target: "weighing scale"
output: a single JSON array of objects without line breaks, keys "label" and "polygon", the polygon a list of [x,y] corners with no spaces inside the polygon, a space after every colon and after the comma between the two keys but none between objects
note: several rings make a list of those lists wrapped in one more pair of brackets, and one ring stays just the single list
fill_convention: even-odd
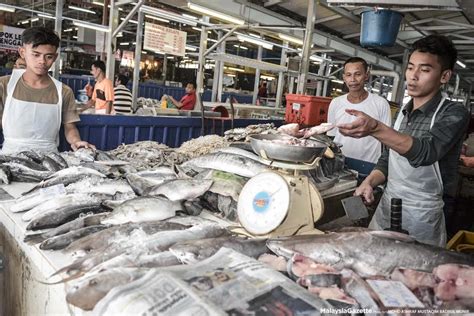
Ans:
[{"label": "weighing scale", "polygon": [[313,147],[287,145],[273,142],[287,139],[287,136],[279,135],[250,135],[251,144],[254,151],[262,158],[262,162],[269,166],[271,170],[260,173],[249,180],[242,189],[239,197],[237,210],[239,220],[243,230],[236,231],[253,237],[269,238],[302,234],[317,234],[322,232],[314,228],[314,223],[322,217],[324,208],[323,200],[318,190],[301,171],[317,168],[320,160],[326,149],[326,145],[315,141],[309,141]]}]

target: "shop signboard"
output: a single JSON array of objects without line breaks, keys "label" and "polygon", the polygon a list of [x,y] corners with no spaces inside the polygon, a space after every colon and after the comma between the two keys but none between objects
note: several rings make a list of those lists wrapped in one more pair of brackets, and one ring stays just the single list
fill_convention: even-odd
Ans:
[{"label": "shop signboard", "polygon": [[2,25],[0,25],[0,49],[15,50],[19,48],[22,44],[21,40],[24,29]]},{"label": "shop signboard", "polygon": [[145,26],[144,42],[143,49],[148,50],[163,54],[167,54],[179,56],[185,56],[186,39],[187,33],[182,31],[147,22]]}]

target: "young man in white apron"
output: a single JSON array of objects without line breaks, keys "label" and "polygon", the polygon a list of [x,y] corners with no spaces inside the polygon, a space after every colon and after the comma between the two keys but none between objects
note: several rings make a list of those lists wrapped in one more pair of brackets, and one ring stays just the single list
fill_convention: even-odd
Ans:
[{"label": "young man in white apron", "polygon": [[24,31],[22,35],[23,46],[19,50],[20,56],[26,60],[26,70],[14,70],[11,76],[0,77],[0,109],[2,113],[2,124],[4,139],[2,154],[12,154],[26,150],[34,150],[40,152],[57,152],[59,143],[59,131],[62,123],[63,125],[66,139],[74,151],[81,147],[95,147],[81,139],[75,124],[79,119],[75,106],[73,91],[67,86],[49,76],[48,72],[58,55],[57,50],[61,39],[52,30],[42,27],[33,27]]},{"label": "young man in white apron", "polygon": [[431,35],[414,42],[405,75],[408,93],[412,98],[400,111],[392,128],[359,111],[351,110],[346,111],[358,118],[353,123],[337,126],[342,134],[357,138],[371,135],[383,143],[386,147],[375,168],[356,190],[355,195],[363,196],[368,204],[374,201],[373,188],[386,182],[386,188],[369,227],[375,229],[385,229],[390,227],[390,198],[402,198],[402,228],[420,242],[444,247],[447,238],[446,233],[445,217],[443,213],[444,199],[453,199],[456,190],[457,180],[457,169],[463,138],[469,119],[468,111],[460,104],[447,100],[445,95],[441,93],[440,87],[451,78],[457,58],[457,51],[449,39],[440,35]]}]

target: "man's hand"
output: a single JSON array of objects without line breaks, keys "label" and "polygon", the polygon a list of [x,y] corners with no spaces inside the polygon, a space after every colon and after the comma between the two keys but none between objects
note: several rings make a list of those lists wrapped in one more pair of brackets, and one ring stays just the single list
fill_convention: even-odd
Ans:
[{"label": "man's hand", "polygon": [[361,196],[363,199],[365,204],[369,205],[373,203],[375,199],[374,197],[373,190],[372,186],[367,183],[364,180],[364,183],[363,181],[359,187],[358,186],[354,193],[354,196]]},{"label": "man's hand", "polygon": [[83,141],[78,141],[71,144],[71,149],[72,147],[73,151],[77,151],[80,148],[89,148],[95,150],[96,150],[96,147],[92,144],[87,143],[89,142]]},{"label": "man's hand", "polygon": [[358,118],[351,123],[337,125],[339,131],[342,135],[351,137],[356,138],[361,138],[370,135],[378,128],[379,122],[373,118],[363,112],[357,110],[349,109],[345,112]]}]

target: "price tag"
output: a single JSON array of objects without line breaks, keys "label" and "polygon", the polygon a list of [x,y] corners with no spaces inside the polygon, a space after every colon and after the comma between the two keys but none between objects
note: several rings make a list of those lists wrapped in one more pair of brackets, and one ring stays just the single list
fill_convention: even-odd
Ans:
[{"label": "price tag", "polygon": [[299,111],[301,108],[301,104],[299,103],[293,103],[292,105],[292,109],[296,111]]}]

